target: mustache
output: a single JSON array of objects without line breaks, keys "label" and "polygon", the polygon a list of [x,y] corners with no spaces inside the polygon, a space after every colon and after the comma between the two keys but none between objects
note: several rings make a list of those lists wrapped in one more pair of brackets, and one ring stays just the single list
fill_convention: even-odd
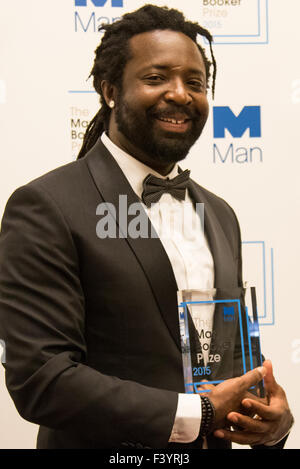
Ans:
[{"label": "mustache", "polygon": [[175,116],[185,119],[195,119],[199,117],[200,115],[196,110],[192,110],[189,106],[172,104],[163,108],[159,108],[155,107],[149,109],[147,113],[149,117],[160,118],[171,118]]}]

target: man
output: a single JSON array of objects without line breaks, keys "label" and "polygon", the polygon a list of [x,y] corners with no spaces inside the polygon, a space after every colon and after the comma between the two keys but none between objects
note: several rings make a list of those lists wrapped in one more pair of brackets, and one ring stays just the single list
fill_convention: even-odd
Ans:
[{"label": "man", "polygon": [[[17,190],[8,202],[3,220],[0,245],[1,317],[1,335],[6,343],[6,377],[8,389],[20,414],[26,419],[40,425],[37,448],[203,448],[228,448],[231,441],[263,447],[282,447],[292,424],[292,418],[284,392],[274,379],[270,362],[240,377],[228,380],[210,389],[206,396],[184,394],[176,294],[178,289],[204,287],[241,288],[240,233],[235,215],[225,202],[186,178],[187,174],[179,175],[179,186],[186,181],[188,190],[183,189],[185,201],[204,203],[207,232],[204,241],[183,239],[176,245],[176,238],[132,237],[123,233],[122,213],[116,213],[119,236],[104,237],[97,231],[98,207],[118,207],[120,194],[127,197],[128,206],[141,201],[153,225],[166,214],[154,205],[154,215],[149,212],[149,203],[158,197],[144,181],[150,175],[173,178],[178,176],[177,162],[184,158],[201,133],[208,115],[207,90],[209,63],[196,41],[198,32],[211,39],[208,32],[184,19],[178,11],[146,5],[113,25],[105,27],[106,33],[97,51],[93,71],[95,88],[101,95],[101,109],[90,125],[78,161],[57,169]],[[159,193],[174,216],[181,216],[182,201],[177,201],[178,187],[167,181],[167,194]],[[252,398],[247,390],[263,378],[269,402]],[[229,431],[230,423],[237,429]]]}]

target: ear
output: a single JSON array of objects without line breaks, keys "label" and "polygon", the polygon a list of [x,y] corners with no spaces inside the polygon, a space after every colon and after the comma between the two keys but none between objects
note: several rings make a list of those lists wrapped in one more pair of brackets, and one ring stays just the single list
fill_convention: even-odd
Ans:
[{"label": "ear", "polygon": [[111,102],[115,102],[117,94],[117,91],[114,85],[105,80],[104,79],[101,83],[101,88],[106,104],[110,107],[111,107],[110,104]]}]

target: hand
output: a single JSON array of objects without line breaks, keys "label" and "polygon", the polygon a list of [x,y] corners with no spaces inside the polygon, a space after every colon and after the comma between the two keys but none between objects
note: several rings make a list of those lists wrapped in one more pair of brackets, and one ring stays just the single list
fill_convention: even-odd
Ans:
[{"label": "hand", "polygon": [[239,377],[226,380],[216,386],[208,385],[203,385],[201,389],[206,389],[211,391],[207,395],[211,401],[215,409],[215,419],[213,429],[226,427],[224,426],[228,423],[226,419],[229,412],[234,411],[240,411],[241,403],[246,396],[252,396],[247,391],[250,387],[255,385],[262,380],[266,372],[265,367],[259,367]]},{"label": "hand", "polygon": [[238,426],[239,431],[222,429],[214,432],[215,436],[229,440],[236,443],[251,445],[274,444],[279,441],[287,434],[291,427],[293,422],[293,417],[289,408],[286,396],[284,390],[277,384],[273,375],[272,365],[270,361],[265,361],[262,366],[267,370],[264,380],[264,385],[267,395],[267,404],[262,400],[258,400],[250,398],[242,399],[242,406],[256,416],[252,417],[236,412],[230,412],[227,416],[227,421],[233,425]]}]

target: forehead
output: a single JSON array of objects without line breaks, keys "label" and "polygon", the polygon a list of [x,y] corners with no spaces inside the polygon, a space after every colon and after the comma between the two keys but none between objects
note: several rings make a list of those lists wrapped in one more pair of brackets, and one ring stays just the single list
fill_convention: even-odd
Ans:
[{"label": "forehead", "polygon": [[196,44],[187,36],[183,33],[169,30],[154,30],[156,31],[147,32],[135,35],[129,41],[131,57],[126,66],[126,67],[136,71],[141,71],[145,68],[158,65],[172,69],[187,70],[197,70],[205,74],[205,67],[203,57]]}]

